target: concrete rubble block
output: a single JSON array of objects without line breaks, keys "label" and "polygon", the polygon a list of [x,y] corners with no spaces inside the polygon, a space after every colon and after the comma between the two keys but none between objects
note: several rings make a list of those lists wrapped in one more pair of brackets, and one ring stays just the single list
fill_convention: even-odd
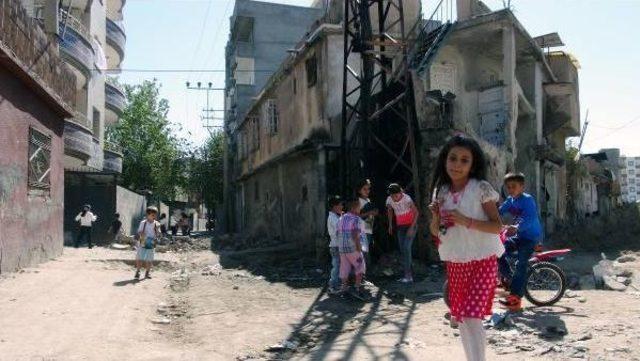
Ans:
[{"label": "concrete rubble block", "polygon": [[298,342],[294,341],[283,341],[283,342],[272,345],[265,348],[265,351],[270,352],[279,352],[289,350],[293,350],[297,349],[299,345]]},{"label": "concrete rubble block", "polygon": [[155,324],[158,324],[167,325],[171,323],[171,321],[169,318],[163,317],[161,318],[154,318],[151,322]]},{"label": "concrete rubble block", "polygon": [[607,275],[603,276],[604,289],[615,291],[624,292],[627,288],[627,286],[623,283],[617,281],[613,276],[612,276]]}]

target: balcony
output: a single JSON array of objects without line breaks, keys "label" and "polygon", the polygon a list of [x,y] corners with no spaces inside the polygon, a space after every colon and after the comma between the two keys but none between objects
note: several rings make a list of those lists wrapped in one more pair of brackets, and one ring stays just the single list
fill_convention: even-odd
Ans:
[{"label": "balcony", "polygon": [[106,38],[108,47],[107,48],[107,61],[109,69],[118,69],[124,58],[125,47],[126,43],[126,37],[122,22],[117,22],[107,18],[106,21]]},{"label": "balcony", "polygon": [[111,19],[118,20],[122,20],[123,16],[122,11],[125,5],[126,0],[108,0],[106,1],[107,13],[107,17]]},{"label": "balcony", "polygon": [[109,142],[105,142],[103,168],[105,171],[109,171],[118,173],[122,173],[123,154],[122,150],[119,146]]},{"label": "balcony", "polygon": [[64,130],[64,136],[65,154],[78,158],[84,161],[89,160],[93,155],[94,151],[92,134],[90,121],[83,115],[77,112],[74,117],[66,120]]},{"label": "balcony", "polygon": [[65,60],[79,70],[89,78],[91,77],[91,73],[94,68],[94,61],[95,55],[91,40],[91,36],[89,30],[82,24],[80,20],[61,10],[60,19],[60,33],[63,38],[60,42],[60,47]]},{"label": "balcony", "polygon": [[544,91],[547,97],[544,125],[544,134],[546,135],[560,130],[565,136],[579,136],[581,131],[580,126],[579,93],[578,88],[578,63],[571,55],[563,52],[552,52],[546,56],[550,66],[556,78],[556,82],[544,84]]},{"label": "balcony", "polygon": [[109,124],[113,124],[118,121],[119,118],[122,114],[126,106],[126,98],[125,94],[123,90],[117,82],[110,78],[107,78],[105,84],[105,106],[108,112],[105,112],[106,122]]}]

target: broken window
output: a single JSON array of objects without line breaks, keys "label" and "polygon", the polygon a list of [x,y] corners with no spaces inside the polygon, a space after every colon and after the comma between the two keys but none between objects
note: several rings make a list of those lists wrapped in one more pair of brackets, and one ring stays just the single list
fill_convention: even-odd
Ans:
[{"label": "broken window", "polygon": [[269,131],[272,136],[278,133],[279,117],[277,106],[275,99],[269,99],[266,104],[267,104],[267,116],[269,127]]},{"label": "broken window", "polygon": [[28,183],[29,189],[47,190],[51,187],[50,178],[51,137],[44,134],[30,127],[29,136],[29,148],[28,171]]},{"label": "broken window", "polygon": [[315,54],[311,56],[311,57],[307,59],[305,63],[307,79],[307,86],[309,87],[313,87],[317,82],[317,59]]}]

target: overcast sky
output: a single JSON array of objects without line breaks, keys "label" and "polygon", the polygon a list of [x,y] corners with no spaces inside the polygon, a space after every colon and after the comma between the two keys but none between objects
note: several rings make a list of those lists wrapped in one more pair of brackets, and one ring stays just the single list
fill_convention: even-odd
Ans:
[{"label": "overcast sky", "polygon": [[[588,107],[590,124],[583,150],[589,152],[609,147],[621,147],[623,154],[640,156],[640,45],[638,39],[640,20],[640,0],[511,0],[515,14],[533,36],[557,31],[566,45],[564,49],[576,56],[580,63],[580,98],[583,121]],[[229,32],[229,17],[233,10],[234,0],[128,0],[124,9],[127,41],[124,69],[224,69],[224,48]],[[224,73],[146,73],[125,71],[120,76],[121,81],[132,84],[155,78],[162,84],[162,96],[168,99],[171,107],[169,114],[171,121],[182,124],[192,140],[197,143],[205,139],[207,134],[200,119],[200,114],[206,103],[205,92],[186,91],[185,82],[212,82],[214,87],[224,87]],[[223,109],[223,92],[214,92],[210,108]],[[308,5],[311,0],[267,0],[271,2]],[[485,3],[495,10],[503,7],[503,0],[486,0]],[[425,9],[435,2],[423,1]]]}]

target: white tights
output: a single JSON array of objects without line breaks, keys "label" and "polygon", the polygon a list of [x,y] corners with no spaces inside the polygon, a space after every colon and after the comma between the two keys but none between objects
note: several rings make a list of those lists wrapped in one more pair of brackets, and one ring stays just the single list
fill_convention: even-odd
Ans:
[{"label": "white tights", "polygon": [[465,318],[459,325],[460,335],[466,356],[468,361],[485,361],[486,333],[481,319],[469,318]]}]

